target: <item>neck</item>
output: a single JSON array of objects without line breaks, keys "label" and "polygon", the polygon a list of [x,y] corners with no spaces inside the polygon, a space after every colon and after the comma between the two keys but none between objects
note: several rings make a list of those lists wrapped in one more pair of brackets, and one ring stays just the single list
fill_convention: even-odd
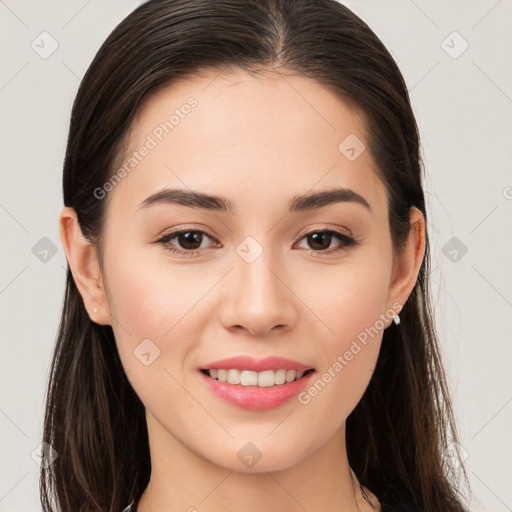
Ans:
[{"label": "neck", "polygon": [[190,450],[163,428],[151,415],[147,414],[152,470],[150,481],[139,502],[136,512],[197,512],[229,512],[243,510],[247,512],[266,510],[286,510],[290,512],[318,512],[328,510],[343,512],[352,512],[365,509],[360,490],[352,476],[346,454],[344,424],[323,446],[312,453],[305,453],[303,458],[292,466],[282,469],[268,468],[264,471],[262,463],[245,472],[215,465],[215,461],[207,460]]}]

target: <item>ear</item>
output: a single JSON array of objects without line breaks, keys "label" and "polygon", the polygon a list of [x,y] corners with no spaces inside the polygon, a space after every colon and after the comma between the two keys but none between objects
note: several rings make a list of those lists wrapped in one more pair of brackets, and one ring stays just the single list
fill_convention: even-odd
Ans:
[{"label": "ear", "polygon": [[388,296],[389,302],[389,307],[399,313],[412,291],[416,283],[423,259],[425,251],[425,220],[421,211],[415,207],[411,207],[409,215],[410,221],[410,229],[406,244],[402,252],[396,259],[393,268],[393,273]]},{"label": "ear", "polygon": [[63,207],[59,222],[61,240],[73,278],[82,297],[86,308],[90,317],[95,323],[103,325],[110,325],[110,312],[98,261],[96,248],[82,234],[75,211],[69,207]]}]

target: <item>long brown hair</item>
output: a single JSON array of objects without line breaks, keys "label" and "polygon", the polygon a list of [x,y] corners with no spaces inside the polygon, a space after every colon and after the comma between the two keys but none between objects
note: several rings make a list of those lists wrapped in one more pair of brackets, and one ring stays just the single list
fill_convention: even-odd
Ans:
[{"label": "long brown hair", "polygon": [[[404,80],[393,58],[373,31],[346,7],[333,0],[151,0],[138,7],[115,28],[99,50],[82,80],[73,106],[63,172],[64,204],[75,209],[83,235],[97,247],[101,265],[105,203],[93,192],[113,175],[133,120],[143,101],[162,87],[206,69],[268,69],[293,73],[320,82],[361,114],[368,134],[368,145],[388,195],[390,230],[395,251],[400,251],[409,231],[409,209],[415,205],[427,219],[422,182],[423,169],[418,131]],[[43,438],[59,454],[54,463],[41,470],[40,488],[43,510],[84,511],[119,511],[133,500],[138,500],[149,482],[151,467],[144,407],[129,383],[120,363],[112,328],[91,322],[68,266],[64,302],[47,391]],[[375,371],[362,399],[347,419],[346,432],[349,462],[362,483],[378,496],[392,483],[411,495],[420,511],[463,512],[463,496],[457,488],[458,466],[470,487],[457,447],[457,434],[430,305],[429,284],[430,266],[427,229],[427,249],[414,290],[401,311],[401,324],[385,330]]]}]

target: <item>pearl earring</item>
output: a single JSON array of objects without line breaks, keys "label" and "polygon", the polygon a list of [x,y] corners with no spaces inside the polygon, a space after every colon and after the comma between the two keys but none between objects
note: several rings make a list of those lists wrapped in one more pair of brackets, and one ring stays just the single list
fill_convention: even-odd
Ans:
[{"label": "pearl earring", "polygon": [[97,309],[95,306],[94,311],[94,313],[97,313]]}]

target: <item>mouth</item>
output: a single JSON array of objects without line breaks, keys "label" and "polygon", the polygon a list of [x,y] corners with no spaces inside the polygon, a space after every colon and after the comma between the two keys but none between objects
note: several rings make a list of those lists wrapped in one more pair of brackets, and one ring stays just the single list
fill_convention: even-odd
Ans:
[{"label": "mouth", "polygon": [[313,377],[315,369],[308,365],[288,358],[274,355],[259,360],[245,354],[224,359],[216,360],[204,365],[198,369],[202,380],[208,390],[222,400],[240,408],[256,411],[263,411],[278,407],[290,401],[302,391]]},{"label": "mouth", "polygon": [[315,370],[307,367],[299,370],[282,369],[258,371],[238,369],[211,368],[207,369],[203,368],[198,373],[206,387],[211,393],[226,402],[239,408],[255,411],[264,411],[276,408],[288,402],[301,393],[314,377]]},{"label": "mouth", "polygon": [[262,388],[269,387],[276,387],[297,381],[304,378],[314,371],[313,367],[304,371],[300,371],[285,369],[258,371],[234,369],[224,369],[200,369],[201,373],[214,380],[234,385],[246,387],[258,387]]}]

